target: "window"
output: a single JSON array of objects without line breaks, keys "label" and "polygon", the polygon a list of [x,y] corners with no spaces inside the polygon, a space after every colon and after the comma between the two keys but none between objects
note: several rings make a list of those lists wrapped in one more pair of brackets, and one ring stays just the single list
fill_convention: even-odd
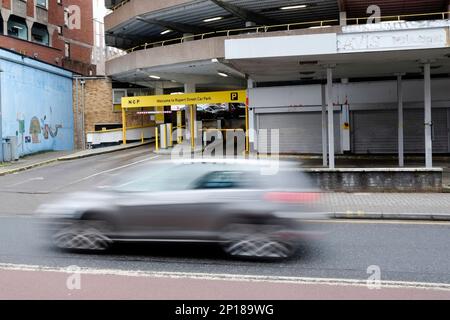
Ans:
[{"label": "window", "polygon": [[64,53],[66,58],[70,58],[70,44],[69,42],[65,42],[65,46]]},{"label": "window", "polygon": [[127,96],[127,90],[125,89],[114,89],[113,92],[113,104],[118,105],[122,103],[121,100],[122,98]]},{"label": "window", "polygon": [[7,25],[8,31],[8,35],[11,36],[19,38],[24,40],[28,40],[28,27],[27,27],[25,19],[12,15],[11,15],[8,21]]},{"label": "window", "polygon": [[195,185],[195,189],[223,189],[238,188],[242,187],[242,180],[243,176],[245,176],[243,172],[233,171],[221,171],[215,172],[210,173],[198,180],[198,181]]},{"label": "window", "polygon": [[46,0],[36,0],[36,6],[37,6],[47,9],[48,7],[48,1]]},{"label": "window", "polygon": [[62,26],[57,26],[57,31],[59,35],[62,35],[63,31],[63,30]]},{"label": "window", "polygon": [[48,30],[46,26],[38,23],[34,23],[32,29],[32,41],[35,42],[45,45],[49,46],[49,35]]}]

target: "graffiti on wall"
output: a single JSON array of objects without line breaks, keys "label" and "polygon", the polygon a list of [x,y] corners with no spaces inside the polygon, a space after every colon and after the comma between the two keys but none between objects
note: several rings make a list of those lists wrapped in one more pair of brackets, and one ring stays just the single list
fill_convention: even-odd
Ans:
[{"label": "graffiti on wall", "polygon": [[17,115],[18,128],[17,135],[19,138],[19,145],[24,151],[24,145],[29,143],[34,144],[39,144],[42,142],[51,138],[57,138],[59,130],[64,127],[60,124],[54,124],[51,122],[52,108],[50,108],[50,118],[45,115],[41,118],[37,116],[32,117],[29,122],[29,127],[27,131],[26,128],[25,114],[20,112]]}]

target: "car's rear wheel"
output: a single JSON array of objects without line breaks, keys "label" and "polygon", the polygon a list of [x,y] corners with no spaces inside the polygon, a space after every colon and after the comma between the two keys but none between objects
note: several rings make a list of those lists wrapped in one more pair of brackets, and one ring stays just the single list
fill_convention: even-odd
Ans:
[{"label": "car's rear wheel", "polygon": [[275,234],[283,227],[275,225],[247,224],[238,223],[240,224],[230,224],[222,231],[222,245],[225,252],[230,256],[244,258],[252,258],[283,259],[292,256],[294,249],[293,244],[288,241],[282,239]]},{"label": "car's rear wheel", "polygon": [[107,236],[108,224],[102,221],[92,221],[80,220],[60,230],[53,235],[53,242],[59,249],[74,250],[103,251],[108,249],[112,243],[111,239]]}]

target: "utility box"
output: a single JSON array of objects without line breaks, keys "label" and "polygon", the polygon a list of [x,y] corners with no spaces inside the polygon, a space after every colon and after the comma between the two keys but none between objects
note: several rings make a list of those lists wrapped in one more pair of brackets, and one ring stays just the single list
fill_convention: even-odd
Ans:
[{"label": "utility box", "polygon": [[8,138],[4,138],[2,142],[3,158],[2,160],[5,162],[10,162],[12,161],[11,150],[10,142]]},{"label": "utility box", "polygon": [[10,136],[6,138],[9,139],[11,151],[11,161],[18,161],[19,159],[18,141],[18,137],[16,136]]},{"label": "utility box", "polygon": [[0,159],[6,162],[16,161],[19,160],[18,145],[18,138],[15,136],[10,136],[3,139],[2,143],[3,159]]}]

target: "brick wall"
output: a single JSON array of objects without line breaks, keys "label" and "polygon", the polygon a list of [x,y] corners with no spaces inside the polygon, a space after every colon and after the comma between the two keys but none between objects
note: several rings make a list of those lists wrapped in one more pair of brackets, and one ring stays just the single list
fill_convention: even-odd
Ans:
[{"label": "brick wall", "polygon": [[12,50],[13,49],[18,53],[33,57],[36,52],[38,55],[38,59],[54,65],[62,66],[62,62],[63,54],[62,50],[57,48],[53,48],[23,40],[13,38],[0,35],[0,46],[6,49]]},{"label": "brick wall", "polygon": [[[18,52],[24,52],[25,55],[33,57],[34,53],[38,53],[38,59],[48,63],[60,66],[83,75],[96,75],[96,66],[91,64],[92,60],[92,52],[94,43],[93,18],[93,10],[92,1],[82,0],[64,0],[62,5],[58,4],[56,0],[48,0],[48,22],[54,31],[50,36],[52,40],[52,48],[47,47],[34,44],[29,41],[25,41],[11,37],[0,37],[0,47],[7,49],[14,49]],[[71,30],[64,26],[64,8],[72,5],[76,5],[80,7],[81,13],[81,29],[77,29]],[[35,0],[27,0],[27,21],[34,21]],[[65,42],[70,43],[70,50],[71,54],[69,58],[64,57]],[[3,8],[10,9],[12,0],[0,0],[3,4]],[[61,26],[63,30],[61,36],[56,29],[57,26]]]},{"label": "brick wall", "polygon": [[[112,84],[110,79],[104,78],[106,79],[85,79],[85,94],[84,98],[85,104],[84,122],[85,126],[85,130],[84,137],[87,132],[95,130],[95,125],[103,123],[122,124],[122,114],[119,112],[113,112],[113,97]],[[75,130],[74,136],[76,149],[81,149],[83,144],[82,141],[81,125],[82,113],[82,89],[79,84],[78,90],[79,104],[78,113],[76,110],[76,85],[74,80],[73,88],[74,92],[74,101],[73,105],[75,122],[74,126]],[[154,122],[150,121],[149,116],[137,115],[131,112],[127,114],[127,127],[133,126],[150,125],[154,125]]]}]

